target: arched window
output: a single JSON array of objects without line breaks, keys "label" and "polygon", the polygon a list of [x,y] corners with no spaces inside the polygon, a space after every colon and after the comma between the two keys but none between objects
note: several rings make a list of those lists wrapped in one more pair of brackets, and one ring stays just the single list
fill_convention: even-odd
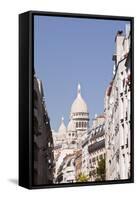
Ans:
[{"label": "arched window", "polygon": [[86,121],[84,124],[84,127],[86,127]]},{"label": "arched window", "polygon": [[76,122],[76,128],[78,128],[78,122]]},{"label": "arched window", "polygon": [[82,129],[84,126],[84,122],[82,122]]}]

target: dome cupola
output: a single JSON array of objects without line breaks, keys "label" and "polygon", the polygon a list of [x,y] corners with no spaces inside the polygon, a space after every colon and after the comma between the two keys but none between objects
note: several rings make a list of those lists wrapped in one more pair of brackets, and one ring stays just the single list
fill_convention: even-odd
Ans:
[{"label": "dome cupola", "polygon": [[84,100],[81,95],[81,88],[80,84],[78,84],[77,91],[77,96],[73,103],[71,107],[70,118],[70,120],[73,120],[75,127],[76,125],[76,130],[81,132],[86,130],[89,126],[89,115],[87,106]]},{"label": "dome cupola", "polygon": [[81,113],[79,112],[84,113],[88,113],[88,109],[86,104],[84,100],[81,95],[81,88],[80,84],[78,84],[77,91],[77,96],[73,103],[71,107],[71,114],[76,113]]},{"label": "dome cupola", "polygon": [[64,118],[62,116],[61,120],[61,124],[58,130],[58,132],[61,136],[62,135],[66,134],[66,127],[64,123]]}]

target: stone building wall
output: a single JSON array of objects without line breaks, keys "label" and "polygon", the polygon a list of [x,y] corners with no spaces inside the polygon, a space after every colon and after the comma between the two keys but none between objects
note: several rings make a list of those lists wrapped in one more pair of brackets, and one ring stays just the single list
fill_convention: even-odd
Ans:
[{"label": "stone building wall", "polygon": [[34,76],[34,116],[33,120],[34,130],[33,134],[34,138],[33,148],[34,152],[33,156],[34,158],[34,166],[33,181],[34,185],[48,184],[53,182],[53,173],[54,165],[53,146],[53,141],[50,123],[47,111],[45,107],[44,95],[42,86],[42,82],[40,81]]}]

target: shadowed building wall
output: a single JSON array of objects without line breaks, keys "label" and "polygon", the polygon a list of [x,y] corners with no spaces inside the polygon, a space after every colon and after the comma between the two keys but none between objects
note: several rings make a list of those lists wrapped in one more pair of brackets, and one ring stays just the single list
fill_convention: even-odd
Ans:
[{"label": "shadowed building wall", "polygon": [[53,141],[51,129],[50,125],[50,121],[48,115],[45,104],[42,82],[39,80],[34,76],[34,124],[34,144],[33,148],[34,154],[34,166],[33,181],[34,185],[38,185],[47,184],[53,183],[53,171],[54,167],[53,162],[54,162],[53,149]]}]

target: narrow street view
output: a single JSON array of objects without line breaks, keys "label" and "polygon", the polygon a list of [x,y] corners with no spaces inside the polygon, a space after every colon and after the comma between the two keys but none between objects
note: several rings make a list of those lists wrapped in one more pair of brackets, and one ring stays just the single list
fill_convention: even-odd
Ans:
[{"label": "narrow street view", "polygon": [[[54,25],[54,20],[43,16],[35,18],[35,55],[34,92],[34,129],[33,133],[34,139],[34,143],[33,147],[34,153],[34,164],[33,181],[34,185],[86,182],[129,179],[131,174],[131,146],[131,129],[130,125],[131,121],[131,56],[131,29],[130,22],[127,21],[123,22],[94,20],[91,24],[88,19],[84,19],[80,25],[80,20],[71,25],[69,20],[65,19],[60,22],[60,19],[56,19],[59,23],[55,30],[50,24],[49,28],[51,33],[46,32],[46,22],[44,26],[44,20],[50,21]],[[88,44],[87,48],[80,49],[80,41],[84,46],[84,42]],[[104,29],[101,27],[104,22]],[[94,33],[95,29],[99,32]],[[48,39],[42,39],[47,37]]]}]

